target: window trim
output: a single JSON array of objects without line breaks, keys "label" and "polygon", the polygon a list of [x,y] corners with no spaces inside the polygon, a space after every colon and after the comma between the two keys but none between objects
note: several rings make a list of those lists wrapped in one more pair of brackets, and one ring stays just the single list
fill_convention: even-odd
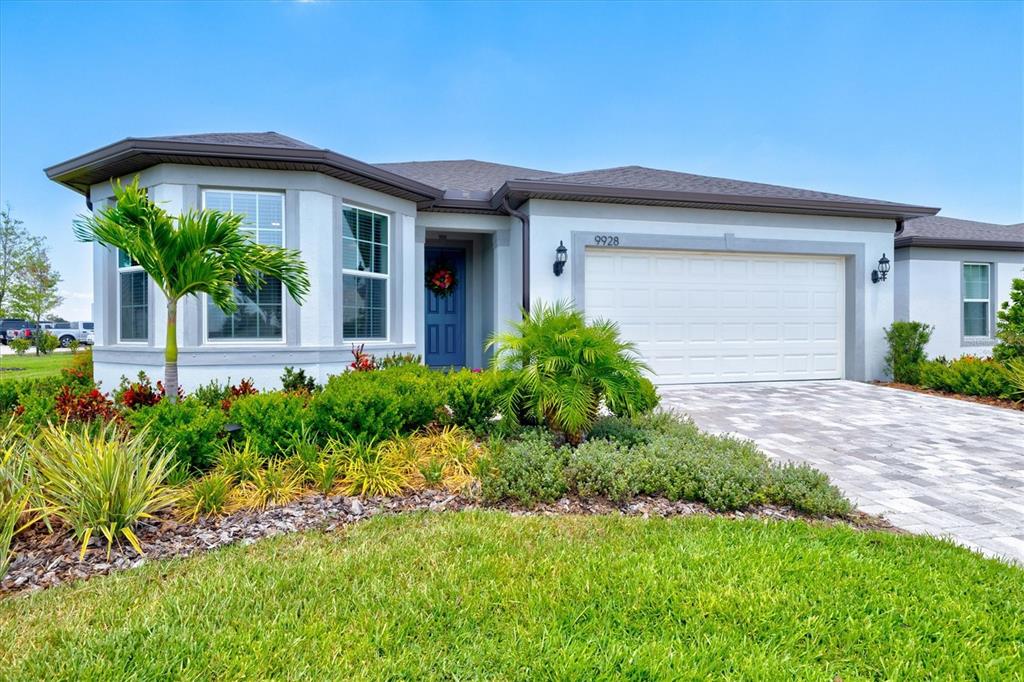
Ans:
[{"label": "window trim", "polygon": [[[341,266],[338,286],[340,293],[337,312],[340,316],[342,342],[356,344],[368,343],[373,344],[386,344],[391,343],[391,317],[393,305],[391,298],[392,288],[391,276],[393,269],[392,259],[393,249],[393,218],[392,214],[345,201],[342,201],[340,222],[341,228]],[[345,257],[344,214],[345,209],[355,209],[384,217],[387,221],[387,273],[378,273],[344,268]],[[351,338],[346,336],[344,332],[344,279],[346,275],[385,280],[385,299],[386,307],[384,313],[385,333],[383,337],[372,337],[368,338],[360,337]]]},{"label": "window trim", "polygon": [[[115,260],[117,281],[116,314],[116,336],[118,345],[149,345],[152,334],[150,321],[151,305],[151,281],[148,275],[140,265],[130,265],[123,268],[120,264],[120,249],[114,248],[113,251]],[[146,293],[147,297],[146,308],[146,335],[144,339],[122,339],[122,275],[140,272],[145,273]]]},{"label": "window trim", "polygon": [[[961,333],[962,341],[968,343],[976,343],[982,341],[993,341],[993,301],[994,297],[993,284],[993,264],[987,262],[963,261],[960,263],[961,283],[960,312],[961,322]],[[987,280],[987,297],[983,299],[973,298],[967,298],[966,266],[984,266]],[[967,333],[966,324],[965,303],[986,303],[985,322],[986,333],[982,335],[971,335]]]},{"label": "window trim", "polygon": [[[243,338],[221,339],[210,339],[209,334],[209,324],[208,317],[210,301],[208,294],[203,294],[201,298],[202,312],[202,345],[221,346],[285,346],[288,342],[287,310],[286,289],[282,282],[281,305],[281,337],[277,339]],[[269,194],[280,196],[282,201],[281,226],[281,247],[286,249],[287,196],[286,190],[256,189],[236,189],[228,187],[210,186],[200,188],[199,193],[200,209],[206,210],[206,192],[226,192],[234,194],[248,194],[252,195]],[[258,235],[258,226],[256,230]]]}]

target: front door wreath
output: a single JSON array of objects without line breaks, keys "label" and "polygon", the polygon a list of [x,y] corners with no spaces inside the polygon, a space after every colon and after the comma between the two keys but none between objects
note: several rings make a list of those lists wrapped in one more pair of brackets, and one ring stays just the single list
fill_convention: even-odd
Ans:
[{"label": "front door wreath", "polygon": [[448,263],[444,261],[437,261],[430,266],[427,270],[425,279],[427,288],[436,295],[443,298],[450,296],[454,291],[458,283],[454,268]]}]

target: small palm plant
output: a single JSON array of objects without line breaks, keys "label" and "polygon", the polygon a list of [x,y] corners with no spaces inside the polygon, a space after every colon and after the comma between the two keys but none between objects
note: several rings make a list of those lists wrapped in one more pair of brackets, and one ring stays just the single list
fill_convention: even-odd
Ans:
[{"label": "small palm plant", "polygon": [[265,277],[274,277],[281,281],[291,297],[299,302],[308,294],[310,285],[305,265],[297,251],[255,243],[241,228],[245,216],[213,210],[192,210],[173,218],[149,198],[137,177],[129,186],[114,183],[116,205],[91,216],[82,216],[74,222],[74,232],[80,241],[95,242],[121,250],[144,270],[167,299],[167,325],[164,384],[168,401],[175,401],[178,393],[177,307],[184,296],[206,294],[225,314],[233,314],[237,309],[235,286],[239,284],[254,288],[261,285]]},{"label": "small palm plant", "polygon": [[623,415],[641,411],[640,405],[644,402],[642,373],[647,367],[637,356],[634,345],[621,340],[617,324],[599,319],[588,324],[582,311],[565,301],[548,304],[539,301],[509,332],[493,334],[487,343],[487,348],[496,347],[493,363],[499,368],[511,372],[515,379],[505,397],[503,409],[507,415],[525,410],[554,431],[563,433],[569,442],[578,443],[596,420],[602,401]]}]

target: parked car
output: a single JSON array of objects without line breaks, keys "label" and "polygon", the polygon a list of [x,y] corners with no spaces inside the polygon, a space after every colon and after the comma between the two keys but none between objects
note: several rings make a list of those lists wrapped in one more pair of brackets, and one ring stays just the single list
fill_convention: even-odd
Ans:
[{"label": "parked car", "polygon": [[0,322],[0,342],[7,345],[11,339],[24,337],[25,338],[31,338],[31,326],[29,322],[23,319],[15,318],[3,318]]},{"label": "parked car", "polygon": [[73,322],[61,322],[43,323],[43,327],[52,334],[58,338],[59,343],[62,348],[67,348],[71,344],[72,340],[76,339],[82,344],[91,346],[94,341],[94,322],[71,321]]}]

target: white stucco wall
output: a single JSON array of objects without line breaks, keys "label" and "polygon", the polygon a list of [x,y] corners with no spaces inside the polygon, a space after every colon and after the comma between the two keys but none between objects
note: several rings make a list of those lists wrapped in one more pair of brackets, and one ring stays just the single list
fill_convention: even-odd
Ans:
[{"label": "white stucco wall", "polygon": [[1024,277],[1024,252],[991,250],[909,247],[899,249],[893,268],[893,274],[902,293],[896,309],[897,319],[919,321],[932,325],[934,329],[926,351],[930,357],[944,356],[951,359],[966,354],[986,356],[991,354],[994,338],[984,340],[964,338],[962,334],[962,263],[991,263],[994,283],[994,304],[990,318],[990,332],[994,330],[994,313],[1002,302],[1008,300],[1012,279]]},{"label": "white stucco wall", "polygon": [[[597,233],[622,236],[621,247],[631,246],[629,236],[654,235],[722,238],[727,235],[746,240],[805,242],[828,242],[863,247],[862,272],[852,273],[854,285],[863,285],[863,330],[845,352],[862,354],[863,376],[847,376],[854,379],[883,379],[885,347],[883,329],[893,321],[894,297],[893,280],[877,284],[870,283],[870,273],[883,253],[893,258],[894,221],[888,220],[678,208],[635,206],[541,200],[532,200],[527,205],[531,223],[531,299],[559,300],[577,297],[574,286],[579,287],[578,273],[574,273],[573,233]],[[560,240],[571,250],[564,275],[556,278],[551,267]]]}]

